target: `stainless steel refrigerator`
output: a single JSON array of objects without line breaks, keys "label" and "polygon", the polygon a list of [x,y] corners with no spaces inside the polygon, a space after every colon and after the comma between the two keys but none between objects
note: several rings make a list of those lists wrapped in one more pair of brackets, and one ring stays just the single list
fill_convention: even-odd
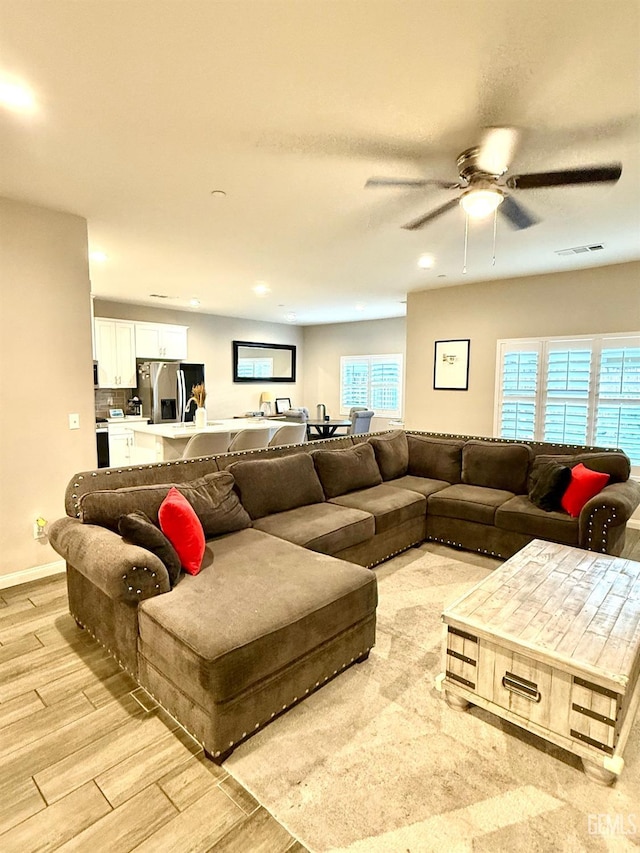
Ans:
[{"label": "stainless steel refrigerator", "polygon": [[137,374],[138,378],[137,395],[142,399],[142,413],[155,424],[183,422],[192,422],[195,414],[195,403],[187,404],[193,386],[204,382],[204,364],[137,360]]}]

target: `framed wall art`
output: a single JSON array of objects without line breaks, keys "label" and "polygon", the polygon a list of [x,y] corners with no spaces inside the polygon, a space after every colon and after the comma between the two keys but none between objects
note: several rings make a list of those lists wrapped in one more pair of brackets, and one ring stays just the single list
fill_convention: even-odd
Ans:
[{"label": "framed wall art", "polygon": [[455,340],[435,341],[434,370],[434,390],[468,390],[469,365],[470,339],[459,339]]}]

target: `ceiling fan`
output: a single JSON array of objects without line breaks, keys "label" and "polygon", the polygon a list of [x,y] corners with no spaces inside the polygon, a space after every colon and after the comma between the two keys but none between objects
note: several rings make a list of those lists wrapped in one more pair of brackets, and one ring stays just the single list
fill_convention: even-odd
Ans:
[{"label": "ceiling fan", "polygon": [[456,158],[460,181],[454,182],[431,179],[399,179],[380,177],[371,177],[365,187],[393,186],[400,187],[421,187],[434,186],[449,190],[462,189],[462,194],[431,211],[403,225],[405,230],[417,230],[460,204],[469,217],[482,218],[498,210],[518,231],[528,228],[540,221],[516,200],[509,191],[522,190],[591,183],[615,183],[621,176],[623,166],[619,163],[555,171],[514,175],[504,179],[515,149],[518,132],[514,127],[492,127],[485,130],[480,144],[465,150]]}]

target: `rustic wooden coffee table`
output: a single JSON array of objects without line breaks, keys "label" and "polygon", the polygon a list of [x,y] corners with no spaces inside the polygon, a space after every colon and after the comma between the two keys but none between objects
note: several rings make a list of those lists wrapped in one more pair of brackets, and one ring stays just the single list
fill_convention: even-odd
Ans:
[{"label": "rustic wooden coffee table", "polygon": [[640,563],[535,539],[490,575],[445,609],[444,672],[439,679],[449,706],[461,710],[474,703],[581,757],[586,774],[601,784],[612,784],[623,769],[622,755],[640,700]]}]

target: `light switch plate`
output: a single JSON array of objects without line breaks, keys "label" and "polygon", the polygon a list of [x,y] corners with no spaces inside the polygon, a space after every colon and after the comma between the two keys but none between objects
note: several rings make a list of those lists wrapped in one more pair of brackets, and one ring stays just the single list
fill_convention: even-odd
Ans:
[{"label": "light switch plate", "polygon": [[80,423],[79,414],[73,413],[68,415],[69,425],[69,429],[71,430],[80,428]]}]

